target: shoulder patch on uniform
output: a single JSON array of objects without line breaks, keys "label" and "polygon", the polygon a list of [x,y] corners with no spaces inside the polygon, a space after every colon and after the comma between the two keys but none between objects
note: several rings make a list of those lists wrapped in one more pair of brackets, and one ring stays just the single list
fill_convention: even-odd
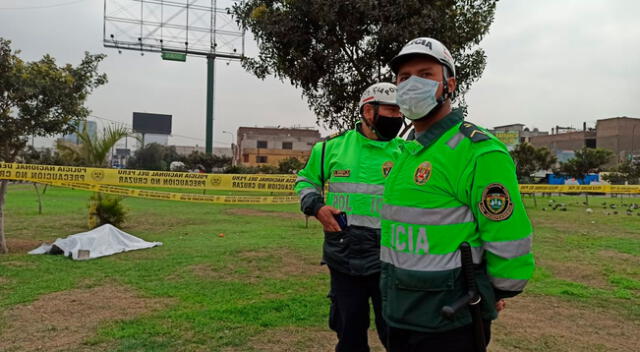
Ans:
[{"label": "shoulder patch on uniform", "polygon": [[495,221],[502,221],[508,219],[513,212],[514,207],[507,189],[501,183],[494,183],[488,185],[484,190],[479,204],[479,208],[482,214],[489,219]]},{"label": "shoulder patch on uniform", "polygon": [[459,131],[474,142],[478,142],[491,139],[488,135],[477,126],[472,123],[468,122],[463,122],[460,126]]},{"label": "shoulder patch on uniform", "polygon": [[340,131],[332,134],[325,138],[325,141],[327,141],[343,135],[350,130],[343,130],[345,131]]}]

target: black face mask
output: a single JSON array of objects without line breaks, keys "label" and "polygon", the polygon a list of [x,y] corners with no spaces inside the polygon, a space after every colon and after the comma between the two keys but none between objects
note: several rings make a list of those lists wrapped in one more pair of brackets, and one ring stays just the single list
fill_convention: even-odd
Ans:
[{"label": "black face mask", "polygon": [[391,140],[397,136],[399,132],[403,125],[403,117],[390,117],[377,114],[374,120],[373,129],[376,134],[380,140],[385,141]]}]

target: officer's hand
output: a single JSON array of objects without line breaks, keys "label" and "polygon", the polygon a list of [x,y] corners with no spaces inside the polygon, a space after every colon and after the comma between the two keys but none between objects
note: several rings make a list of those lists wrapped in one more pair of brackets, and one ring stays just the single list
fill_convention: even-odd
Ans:
[{"label": "officer's hand", "polygon": [[496,310],[499,312],[503,310],[506,306],[506,303],[504,299],[501,299],[496,302]]},{"label": "officer's hand", "polygon": [[340,227],[334,217],[334,214],[338,214],[342,212],[341,211],[331,206],[325,205],[317,211],[316,217],[322,225],[324,230],[328,232],[337,232],[341,231]]}]

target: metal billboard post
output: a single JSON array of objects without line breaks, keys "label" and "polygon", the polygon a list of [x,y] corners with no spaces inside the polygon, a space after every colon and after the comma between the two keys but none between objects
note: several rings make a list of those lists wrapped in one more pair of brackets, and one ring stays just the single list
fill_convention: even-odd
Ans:
[{"label": "metal billboard post", "polygon": [[241,60],[244,56],[244,32],[231,14],[230,8],[234,2],[230,0],[104,0],[103,46],[117,49],[119,53],[123,50],[160,53],[164,60],[184,62],[187,55],[205,57],[207,61],[207,100],[205,126],[206,153],[211,154],[213,150],[213,139],[215,71],[215,59],[220,58],[227,60]]},{"label": "metal billboard post", "polygon": [[213,132],[214,110],[214,95],[215,61],[215,57],[211,56],[207,56],[207,96],[206,119],[206,141],[205,150],[206,154],[213,154]]}]

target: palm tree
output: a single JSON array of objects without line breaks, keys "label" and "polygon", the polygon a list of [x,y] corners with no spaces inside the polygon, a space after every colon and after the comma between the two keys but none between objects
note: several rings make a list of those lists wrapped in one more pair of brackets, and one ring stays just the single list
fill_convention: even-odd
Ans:
[{"label": "palm tree", "polygon": [[[81,144],[76,144],[68,143],[61,141],[57,141],[57,149],[59,150],[61,157],[67,161],[69,165],[73,164],[78,165],[98,167],[103,167],[107,166],[107,158],[111,149],[122,139],[131,135],[130,130],[122,126],[109,126],[103,129],[102,135],[93,135],[88,132],[85,124],[82,131],[76,132]],[[123,198],[115,196],[105,195],[99,193],[95,193],[90,197],[88,225],[92,228],[108,223],[118,226],[125,220],[126,215],[126,211],[121,203]]]},{"label": "palm tree", "polygon": [[130,130],[122,126],[109,126],[104,128],[101,136],[89,134],[85,125],[81,131],[76,132],[81,144],[74,144],[61,141],[58,141],[56,146],[62,157],[71,163],[86,166],[102,167],[107,166],[107,158],[111,149],[114,147],[117,142],[126,137],[131,136]]}]

